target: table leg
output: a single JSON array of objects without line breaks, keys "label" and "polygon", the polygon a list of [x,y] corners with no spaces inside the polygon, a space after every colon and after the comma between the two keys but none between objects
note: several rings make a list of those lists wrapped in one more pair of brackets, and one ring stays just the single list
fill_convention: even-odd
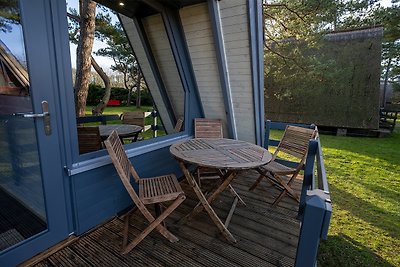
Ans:
[{"label": "table leg", "polygon": [[[200,206],[202,211],[203,207],[207,212],[214,223],[218,228],[227,240],[231,242],[236,243],[236,239],[233,236],[225,226],[224,224],[219,218],[215,212],[210,205],[210,203],[205,197],[201,190],[197,184],[194,177],[192,175],[183,162],[179,162],[179,164],[189,184],[193,189],[195,193],[199,199],[202,205],[203,206]],[[224,181],[218,189],[222,187],[225,182],[226,181]],[[234,176],[229,180],[233,179],[235,175],[231,175]],[[210,199],[211,198],[214,194],[208,199]],[[225,185],[226,189],[227,185]]]},{"label": "table leg", "polygon": [[243,204],[241,205],[247,206],[246,204],[236,191],[231,185],[229,185],[229,189],[231,193],[234,197],[235,198],[236,198]]},{"label": "table leg", "polygon": [[[206,199],[209,205],[216,199],[218,195],[222,192],[228,187],[230,183],[236,175],[236,173],[232,171],[229,172],[228,172],[222,177],[221,178],[222,182],[214,192]],[[196,205],[192,212],[186,216],[187,220],[189,220],[199,213],[204,209],[204,205],[198,205],[200,204]]]}]

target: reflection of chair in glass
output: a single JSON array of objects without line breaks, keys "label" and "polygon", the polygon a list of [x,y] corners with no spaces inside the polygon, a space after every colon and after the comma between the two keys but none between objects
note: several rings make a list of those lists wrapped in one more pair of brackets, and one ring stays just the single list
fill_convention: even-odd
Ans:
[{"label": "reflection of chair in glass", "polygon": [[[276,150],[273,155],[271,162],[261,167],[261,173],[259,177],[249,190],[254,190],[264,177],[279,187],[282,191],[272,204],[275,207],[285,195],[288,194],[299,203],[299,197],[290,186],[297,176],[304,165],[307,153],[308,152],[309,140],[315,138],[317,133],[316,129],[310,129],[294,126],[287,126],[283,136]],[[294,158],[296,161],[296,167],[289,167],[278,162],[281,158],[285,159],[290,158],[290,159]],[[286,183],[285,180],[288,180]]]},{"label": "reflection of chair in glass", "polygon": [[102,149],[102,140],[100,136],[99,127],[84,127],[78,126],[77,130],[78,132],[79,153],[82,154]]},{"label": "reflection of chair in glass", "polygon": [[[142,132],[144,132],[150,129],[152,125],[146,125],[145,121],[146,117],[150,116],[152,112],[134,111],[132,112],[125,112],[121,115],[121,119],[123,123],[124,124],[128,124],[141,126],[143,128]],[[138,135],[136,135],[128,138],[124,138],[125,140],[129,140],[132,142],[134,142],[138,140]]]},{"label": "reflection of chair in glass", "polygon": [[[129,221],[132,211],[125,216],[123,235],[122,254],[128,253],[131,250],[141,241],[154,229],[158,231],[171,242],[175,242],[180,240],[170,232],[161,224],[165,218],[183,202],[186,198],[174,174],[165,175],[156,177],[141,179],[130,162],[124,150],[117,133],[114,130],[105,142],[104,142],[112,161],[118,173],[123,184],[136,206],[149,222],[149,226],[132,241],[128,245]],[[155,219],[145,205],[150,204],[156,204],[161,209],[160,203],[167,201],[174,201]],[[139,197],[131,184],[131,175],[139,187]]]}]

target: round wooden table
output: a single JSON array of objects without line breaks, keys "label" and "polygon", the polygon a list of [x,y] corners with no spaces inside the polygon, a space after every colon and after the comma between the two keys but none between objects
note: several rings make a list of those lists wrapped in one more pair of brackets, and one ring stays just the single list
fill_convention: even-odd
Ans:
[{"label": "round wooden table", "polygon": [[198,166],[219,169],[232,169],[237,170],[257,168],[258,167],[266,164],[272,159],[272,155],[264,148],[244,141],[221,138],[197,138],[193,139],[187,140],[171,145],[170,150],[171,154],[180,161]]},{"label": "round wooden table", "polygon": [[[173,144],[170,148],[170,152],[179,162],[179,164],[189,184],[191,185],[200,201],[191,213],[184,218],[189,220],[204,209],[227,240],[232,242],[236,242],[236,240],[227,228],[232,215],[236,206],[238,199],[241,200],[230,184],[237,175],[240,170],[251,169],[257,169],[271,161],[272,155],[265,148],[246,142],[237,140],[221,138],[216,139],[212,138],[195,138]],[[221,182],[215,190],[206,197],[201,190],[192,174],[188,169],[191,164],[197,166],[223,170],[224,175],[221,176]],[[210,205],[217,197],[222,192],[229,187],[235,198],[225,223],[222,222]]]},{"label": "round wooden table", "polygon": [[109,124],[105,125],[98,125],[101,138],[106,140],[113,130],[116,130],[117,133],[120,138],[135,137],[137,138],[138,134],[143,130],[143,127],[137,125],[121,124]]}]

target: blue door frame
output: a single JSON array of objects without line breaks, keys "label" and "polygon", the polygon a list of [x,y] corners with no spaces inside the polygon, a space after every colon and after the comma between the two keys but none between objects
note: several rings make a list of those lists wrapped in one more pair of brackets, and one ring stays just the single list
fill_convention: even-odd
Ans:
[{"label": "blue door frame", "polygon": [[32,257],[67,237],[69,233],[68,208],[65,187],[67,178],[63,169],[64,164],[63,149],[63,136],[59,130],[61,125],[61,113],[59,109],[59,78],[55,52],[56,45],[55,37],[54,21],[57,16],[57,6],[61,8],[61,1],[39,0],[41,1],[20,0],[21,24],[22,24],[25,43],[25,51],[27,56],[30,87],[33,109],[33,113],[42,113],[42,101],[48,101],[49,107],[51,131],[51,135],[46,135],[44,128],[44,121],[40,118],[35,119],[37,142],[41,168],[47,220],[47,229],[15,245],[0,252],[0,266],[14,266]]}]

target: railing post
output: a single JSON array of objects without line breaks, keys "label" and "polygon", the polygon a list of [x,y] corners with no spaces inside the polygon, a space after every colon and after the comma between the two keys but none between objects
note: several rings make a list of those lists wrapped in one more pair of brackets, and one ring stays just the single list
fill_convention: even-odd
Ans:
[{"label": "railing post", "polygon": [[295,267],[316,267],[316,258],[318,250],[320,238],[321,238],[321,230],[323,226],[325,218],[326,204],[324,199],[317,195],[312,195],[310,196],[307,192],[306,204],[304,210],[299,239],[296,256]]},{"label": "railing post", "polygon": [[153,118],[153,123],[151,129],[152,127],[153,133],[153,138],[157,137],[157,132],[158,128],[157,123],[157,114],[158,116],[157,110],[153,109],[151,113],[151,115]]},{"label": "railing post", "polygon": [[270,120],[266,120],[265,123],[265,134],[263,142],[263,147],[268,150],[269,142],[270,130],[271,126],[271,122]]},{"label": "railing post", "polygon": [[304,176],[303,180],[301,193],[300,197],[300,201],[298,214],[298,218],[300,219],[304,210],[305,203],[306,199],[307,191],[308,190],[316,187],[312,187],[314,178],[314,165],[319,142],[320,141],[311,139],[309,142],[309,146],[304,168]]}]

